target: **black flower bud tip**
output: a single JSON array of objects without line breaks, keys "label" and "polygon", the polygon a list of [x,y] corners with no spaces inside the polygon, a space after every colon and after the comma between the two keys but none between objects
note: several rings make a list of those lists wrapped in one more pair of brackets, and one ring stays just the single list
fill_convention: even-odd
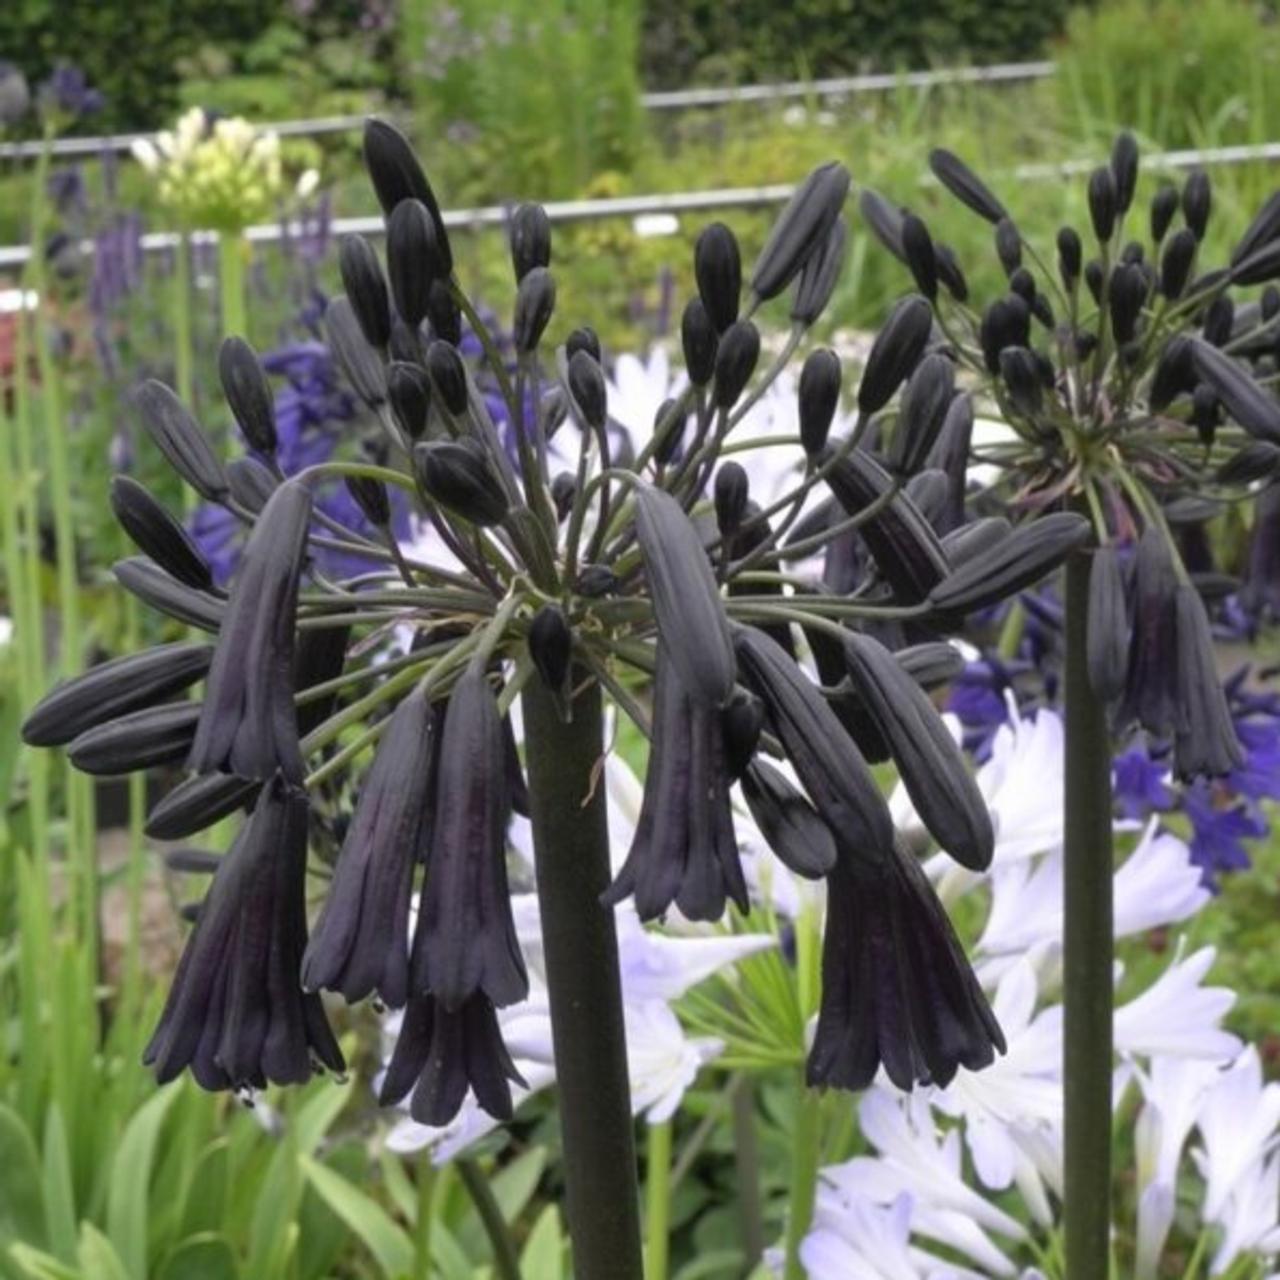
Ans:
[{"label": "black flower bud tip", "polygon": [[929,156],[929,165],[936,178],[954,197],[981,217],[995,225],[1008,216],[1004,206],[968,166],[949,150],[939,148],[932,151]]},{"label": "black flower bud tip", "polygon": [[1152,197],[1150,208],[1150,230],[1153,243],[1159,245],[1167,233],[1179,204],[1179,195],[1175,186],[1167,184],[1160,187]]},{"label": "black flower bud tip", "polygon": [[232,336],[224,339],[219,352],[219,375],[225,398],[249,447],[266,456],[274,455],[277,445],[274,399],[264,371],[255,351],[244,339]]},{"label": "black flower bud tip", "polygon": [[415,470],[425,492],[443,507],[480,528],[500,524],[509,511],[507,498],[482,446],[470,439],[454,442],[420,443],[412,450]]},{"label": "black flower bud tip", "polygon": [[603,431],[607,421],[607,388],[603,372],[597,360],[585,349],[579,349],[572,354],[568,362],[567,379],[569,391],[585,425],[595,432]]},{"label": "black flower bud tip", "polygon": [[366,122],[363,144],[365,163],[384,215],[390,217],[397,205],[406,200],[417,200],[427,208],[434,224],[440,276],[445,279],[452,273],[453,263],[450,246],[439,204],[410,144],[401,133],[386,121],[373,117]]},{"label": "black flower bud tip", "polygon": [[115,476],[111,482],[110,503],[118,523],[138,548],[177,581],[203,592],[212,591],[213,581],[210,566],[183,526],[138,482],[127,476]]},{"label": "black flower bud tip", "polygon": [[531,353],[538,345],[554,310],[556,297],[555,281],[545,267],[534,267],[522,278],[518,287],[513,320],[513,339],[519,353]]},{"label": "black flower bud tip", "polygon": [[566,358],[571,360],[578,351],[585,351],[595,362],[603,367],[603,358],[602,347],[597,333],[591,326],[580,326],[571,332],[565,342],[565,350]]},{"label": "black flower bud tip", "polygon": [[565,471],[555,474],[550,485],[552,501],[559,521],[565,520],[572,509],[577,493],[576,477],[572,472]]},{"label": "black flower bud tip", "polygon": [[1096,239],[1103,244],[1109,242],[1113,233],[1117,216],[1117,195],[1114,175],[1109,167],[1102,166],[1095,169],[1090,175],[1087,192],[1091,221]]},{"label": "black flower bud tip", "polygon": [[718,528],[722,539],[731,539],[741,525],[749,499],[749,480],[745,469],[737,462],[731,460],[721,464],[716,473],[714,483],[714,506]]},{"label": "black flower bud tip", "polygon": [[149,380],[134,392],[134,401],[149,435],[175,472],[193,489],[209,502],[219,503],[227,496],[228,488],[225,472],[203,431],[187,409],[170,388],[156,380]]},{"label": "black flower bud tip", "polygon": [[381,358],[364,336],[351,302],[347,297],[341,296],[330,300],[325,312],[325,328],[330,348],[353,390],[368,407],[376,411],[386,400],[386,373]]},{"label": "black flower bud tip", "polygon": [[390,525],[391,517],[390,501],[386,485],[378,479],[368,476],[348,475],[345,480],[348,492],[367,521],[377,529],[385,529]]},{"label": "black flower bud tip", "polygon": [[228,480],[232,499],[241,506],[256,515],[260,513],[281,481],[280,477],[256,458],[249,456],[232,460],[227,467]]},{"label": "black flower bud tip", "polygon": [[344,290],[366,341],[377,350],[384,349],[390,343],[392,330],[388,286],[377,253],[364,236],[346,235],[339,242],[339,267]]},{"label": "black flower bud tip", "polygon": [[918,291],[931,302],[936,301],[938,282],[938,264],[933,240],[923,220],[913,214],[906,214],[901,221],[901,240],[902,254],[916,284]]},{"label": "black flower bud tip", "polygon": [[431,385],[429,376],[418,364],[396,361],[390,364],[387,371],[387,388],[388,400],[396,420],[409,439],[415,441],[421,439],[427,428],[431,398]]},{"label": "black flower bud tip", "polygon": [[1059,259],[1059,269],[1065,287],[1069,290],[1073,288],[1080,275],[1082,260],[1082,248],[1079,236],[1071,227],[1063,227],[1058,231],[1057,240]]},{"label": "black flower bud tip", "polygon": [[428,348],[426,355],[426,367],[430,380],[446,411],[456,419],[464,417],[467,411],[469,392],[465,367],[456,346],[441,339],[435,339]]},{"label": "black flower bud tip", "polygon": [[890,466],[900,475],[913,476],[925,463],[939,435],[955,390],[955,372],[953,362],[947,357],[937,352],[924,357],[910,377],[901,398],[899,413],[889,452]]},{"label": "black flower bud tip", "polygon": [[513,212],[509,228],[509,239],[513,270],[518,283],[535,268],[549,268],[551,257],[551,224],[545,209],[540,205],[532,203],[521,203]]},{"label": "black flower bud tip", "polygon": [[819,248],[808,259],[798,276],[790,315],[793,322],[805,328],[813,325],[825,309],[833,294],[843,266],[848,236],[848,225],[842,215],[836,219]]},{"label": "black flower bud tip", "polygon": [[859,411],[864,417],[877,412],[885,406],[920,360],[928,341],[933,322],[932,309],[924,298],[913,294],[899,302],[877,335],[863,371],[857,398]]},{"label": "black flower bud tip", "polygon": [[723,333],[738,319],[742,276],[740,251],[734,233],[722,223],[714,222],[705,227],[698,236],[695,246],[694,266],[698,291],[706,311],[717,331]]},{"label": "black flower bud tip", "polygon": [[995,225],[995,243],[997,254],[1006,275],[1010,276],[1022,266],[1022,245],[1021,236],[1015,224],[1006,216]]},{"label": "black flower bud tip", "polygon": [[1115,192],[1117,213],[1123,215],[1131,206],[1135,192],[1139,166],[1139,150],[1137,142],[1131,132],[1123,131],[1115,138],[1110,159],[1110,166]]},{"label": "black flower bud tip", "polygon": [[1183,188],[1182,197],[1183,215],[1186,223],[1198,240],[1203,239],[1212,207],[1212,193],[1211,180],[1204,170],[1194,170],[1187,178]]},{"label": "black flower bud tip", "polygon": [[1183,227],[1171,237],[1164,251],[1161,261],[1160,283],[1161,291],[1168,299],[1175,300],[1181,296],[1190,277],[1190,273],[1195,259],[1198,243],[1194,234],[1189,228]]},{"label": "black flower bud tip", "polygon": [[435,226],[428,208],[418,199],[405,199],[397,205],[388,219],[387,228],[388,275],[397,312],[415,330],[427,316],[429,292],[433,281],[441,276],[441,260],[435,236]]},{"label": "black flower bud tip", "polygon": [[758,298],[767,300],[780,294],[799,273],[809,258],[823,243],[840,212],[848,192],[850,176],[846,168],[837,162],[831,162],[814,170],[797,188],[771,232],[753,270],[750,286]]},{"label": "black flower bud tip", "polygon": [[572,633],[562,610],[555,605],[549,604],[541,608],[531,621],[527,639],[528,648],[535,667],[548,691],[552,693],[557,702],[557,708],[566,724],[571,717],[570,679],[572,652]]},{"label": "black flower bud tip", "polygon": [[698,388],[707,385],[714,375],[719,338],[714,326],[700,298],[689,300],[682,315],[681,332],[683,353],[687,372],[691,383]]},{"label": "black flower bud tip", "polygon": [[835,352],[828,348],[819,348],[810,353],[803,364],[798,387],[798,412],[802,445],[809,458],[817,458],[824,450],[839,402],[841,386],[841,362]]},{"label": "black flower bud tip", "polygon": [[759,333],[752,321],[742,320],[733,323],[721,336],[715,360],[713,399],[719,409],[729,409],[738,401],[754,371],[760,354],[760,340]]},{"label": "black flower bud tip", "polygon": [[438,279],[431,284],[428,297],[428,320],[432,337],[457,345],[462,341],[462,320],[461,309],[446,280]]}]

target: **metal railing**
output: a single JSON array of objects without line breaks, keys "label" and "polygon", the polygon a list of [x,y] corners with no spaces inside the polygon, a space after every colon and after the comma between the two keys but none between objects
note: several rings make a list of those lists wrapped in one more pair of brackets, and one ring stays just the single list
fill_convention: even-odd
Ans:
[{"label": "metal railing", "polygon": [[[786,101],[814,97],[828,98],[889,91],[899,88],[922,88],[964,83],[1008,83],[1046,78],[1054,73],[1055,65],[1049,60],[1009,64],[890,73],[879,73],[769,84],[654,92],[641,95],[642,107],[656,112],[728,105],[743,102]],[[69,158],[128,152],[137,140],[154,140],[156,132],[132,132],[96,137],[55,139],[50,145],[55,156]],[[312,137],[353,131],[362,127],[367,116],[355,114],[266,123],[260,127],[284,137]],[[0,145],[0,157],[11,159],[34,159],[45,145],[37,140]]]},{"label": "metal railing", "polygon": [[[790,183],[692,192],[550,202],[544,206],[551,223],[566,223],[655,214],[769,207],[785,203],[794,189]],[[1280,141],[1205,149],[1176,150],[1144,155],[1145,167],[1173,171],[1265,161],[1280,161]],[[1003,176],[1011,181],[1039,181],[1087,174],[1097,163],[1096,158],[1018,165]],[[493,205],[444,212],[445,224],[451,228],[478,229],[505,225],[511,206]],[[251,226],[244,234],[252,243],[273,243],[305,234],[306,227],[294,220],[283,226],[279,223]],[[354,233],[381,236],[385,226],[381,216],[335,218],[328,229],[335,235]],[[153,252],[172,248],[180,238],[175,232],[152,232],[139,238],[144,251]],[[30,246],[0,247],[0,269],[20,267],[30,258]],[[195,231],[189,236],[194,244],[216,243],[218,236],[214,231]],[[92,241],[83,241],[81,251],[92,253]],[[932,175],[924,175],[921,183],[933,182]]]}]

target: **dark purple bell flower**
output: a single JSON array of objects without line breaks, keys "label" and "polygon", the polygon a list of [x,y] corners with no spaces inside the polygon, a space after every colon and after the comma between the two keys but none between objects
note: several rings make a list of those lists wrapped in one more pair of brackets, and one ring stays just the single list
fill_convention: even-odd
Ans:
[{"label": "dark purple bell flower", "polygon": [[253,814],[218,866],[181,959],[163,1014],[143,1057],[164,1084],[189,1067],[200,1086],[211,1090],[253,1088],[306,1081],[318,1064],[338,1073],[344,1069],[343,1057],[329,1027],[318,996],[303,993],[299,968],[307,940],[305,881],[308,810],[307,797],[277,774],[263,789]]}]

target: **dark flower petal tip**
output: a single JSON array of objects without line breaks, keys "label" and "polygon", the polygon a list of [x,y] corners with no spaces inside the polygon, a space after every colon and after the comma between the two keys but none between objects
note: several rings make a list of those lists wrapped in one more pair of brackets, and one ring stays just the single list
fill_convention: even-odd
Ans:
[{"label": "dark flower petal tip", "polygon": [[189,751],[201,712],[201,703],[190,701],[144,708],[95,726],[79,734],[67,747],[68,755],[75,767],[85,773],[103,776],[114,776],[181,761]]},{"label": "dark flower petal tip", "polygon": [[449,1124],[459,1112],[470,1088],[479,1106],[496,1120],[510,1120],[513,1110],[509,1082],[525,1085],[505,1046],[493,1005],[482,995],[475,995],[456,1011],[450,1011],[432,996],[411,997],[378,1099],[383,1106],[398,1102],[412,1090],[409,1107],[411,1117],[419,1123],[439,1127]]},{"label": "dark flower petal tip", "polygon": [[148,557],[138,556],[119,561],[111,568],[116,580],[133,595],[160,612],[188,625],[212,632],[219,630],[226,608],[226,601],[209,593],[179,582]]},{"label": "dark flower petal tip", "polygon": [[921,1082],[946,1087],[961,1067],[975,1071],[990,1065],[1006,1048],[1004,1036],[927,877],[911,855],[894,842],[877,862],[842,856],[828,879],[828,909],[823,948],[821,1008],[806,1071],[810,1085],[859,1090],[869,1087],[882,1065],[893,1084],[906,1091]]},{"label": "dark flower petal tip", "polygon": [[198,591],[210,591],[213,585],[212,572],[204,557],[178,520],[150,494],[146,488],[129,477],[120,475],[111,479],[110,500],[117,521],[137,547],[176,580]]},{"label": "dark flower petal tip", "polygon": [[263,368],[253,347],[241,337],[229,336],[222,342],[219,353],[219,375],[225,398],[249,446],[263,455],[274,455],[277,445],[277,438],[274,399]]},{"label": "dark flower petal tip", "polygon": [[949,150],[938,148],[931,152],[928,160],[930,168],[938,180],[954,197],[981,217],[994,224],[1008,217],[1007,211],[998,199],[967,165]]}]

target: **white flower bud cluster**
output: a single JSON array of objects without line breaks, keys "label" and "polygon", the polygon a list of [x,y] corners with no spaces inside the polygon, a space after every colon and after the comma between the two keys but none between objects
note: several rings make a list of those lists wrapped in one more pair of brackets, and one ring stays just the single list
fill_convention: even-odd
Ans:
[{"label": "white flower bud cluster", "polygon": [[183,114],[173,129],[160,132],[154,140],[140,139],[131,146],[134,158],[156,179],[159,200],[185,224],[235,232],[272,213],[281,201],[303,201],[313,194],[319,184],[319,172],[312,167],[302,172],[290,190],[287,183],[278,134],[258,128],[242,117],[211,118],[198,106]]}]

